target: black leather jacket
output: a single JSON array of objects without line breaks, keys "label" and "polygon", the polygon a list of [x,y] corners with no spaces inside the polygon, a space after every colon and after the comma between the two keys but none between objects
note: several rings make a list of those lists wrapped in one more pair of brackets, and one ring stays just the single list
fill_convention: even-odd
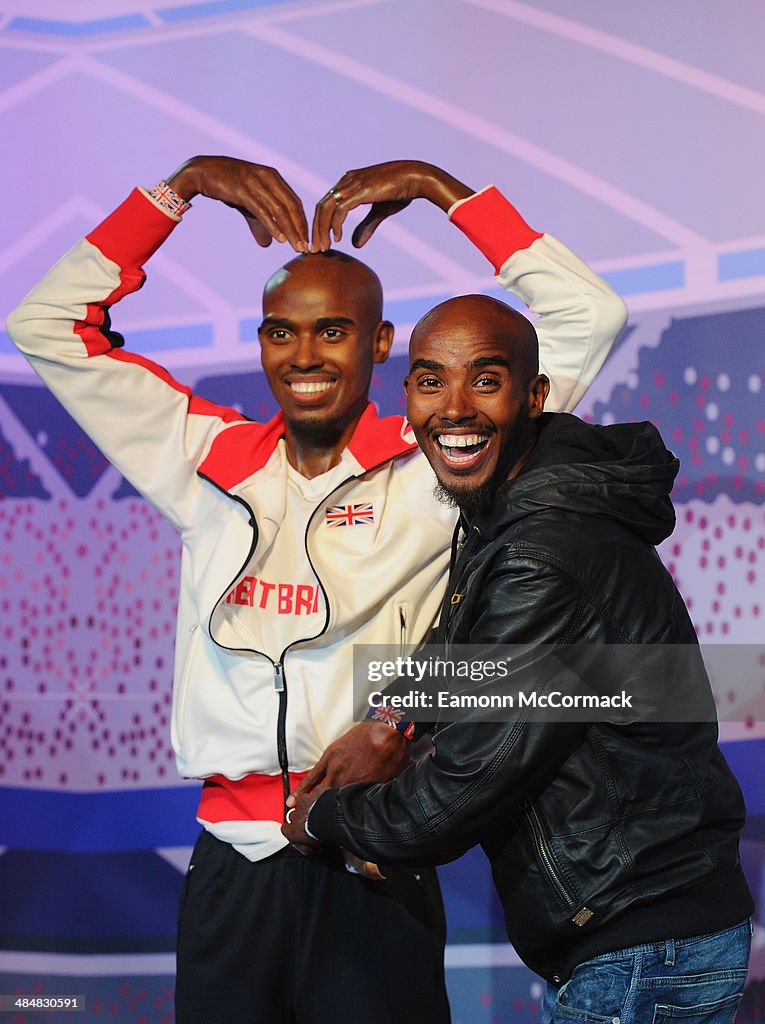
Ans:
[{"label": "black leather jacket", "polygon": [[[467,717],[436,728],[434,753],[385,786],[356,785],[322,795],[309,814],[310,832],[377,862],[444,862],[480,841],[491,862],[494,880],[505,909],[508,934],[520,956],[541,975],[557,983],[567,978],[575,965],[599,953],[643,942],[701,934],[738,924],[754,909],[738,860],[738,841],[745,813],[740,790],[717,745],[717,725],[712,721],[671,721],[669,709],[709,702],[709,684],[686,607],[653,547],[671,533],[675,517],[668,495],[678,466],[650,423],[593,427],[565,414],[545,414],[540,421],[539,439],[521,475],[498,490],[491,507],[474,519],[453,565],[439,632],[447,654],[460,644],[587,645],[582,649],[638,652],[646,645],[682,645],[681,669],[668,679],[628,669],[642,711],[635,720],[531,721],[478,722]],[[546,690],[566,688],[566,675],[553,672],[536,684]]]}]

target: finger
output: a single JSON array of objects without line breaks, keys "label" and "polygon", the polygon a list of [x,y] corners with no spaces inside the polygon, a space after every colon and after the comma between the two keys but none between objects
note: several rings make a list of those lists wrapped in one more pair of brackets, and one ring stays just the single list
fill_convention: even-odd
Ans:
[{"label": "finger", "polygon": [[306,857],[316,857],[320,855],[322,851],[322,848],[320,844],[310,845],[306,843],[294,842],[291,844],[297,852]]},{"label": "finger", "polygon": [[316,800],[324,789],[331,788],[337,788],[355,781],[364,781],[362,768],[351,758],[338,757],[328,763],[321,783],[313,787],[312,795]]},{"label": "finger", "polygon": [[385,215],[381,215],[378,211],[378,204],[374,204],[372,208],[354,230],[352,237],[352,243],[354,247],[361,248],[370,239],[377,228],[385,218]]},{"label": "finger", "polygon": [[351,201],[344,196],[336,201],[334,210],[332,214],[331,228],[335,243],[341,242],[343,234],[343,225],[348,213],[360,203]]},{"label": "finger", "polygon": [[309,238],[307,221],[302,202],[287,184],[283,182],[284,191],[275,193],[273,198],[278,208],[275,221],[281,228],[290,243],[296,251],[303,252],[309,251],[308,237]]},{"label": "finger", "polygon": [[310,769],[292,793],[290,799],[294,797],[296,802],[301,797],[310,792],[322,781],[326,774],[326,763],[323,756],[312,769]]},{"label": "finger", "polygon": [[259,219],[250,214],[245,210],[240,210],[247,223],[248,228],[258,244],[263,247],[267,247],[273,242],[273,236],[262,224]]},{"label": "finger", "polygon": [[272,211],[275,221],[286,235],[293,247],[297,247],[295,243],[305,243],[300,251],[307,251],[308,243],[308,226],[302,202],[299,197],[281,175],[273,168],[262,168],[264,178],[263,188],[264,198],[270,199],[274,207]]},{"label": "finger", "polygon": [[355,230],[352,237],[352,242],[355,247],[359,248],[365,244],[383,221],[398,213],[409,205],[410,200],[404,199],[400,200],[386,200],[373,203],[369,212]]},{"label": "finger", "polygon": [[282,242],[287,241],[296,252],[307,252],[307,229],[305,235],[296,225],[292,210],[279,199],[272,195],[264,203],[267,213],[267,218],[265,222],[265,226],[277,240]]},{"label": "finger", "polygon": [[302,201],[299,197],[284,179],[277,175],[284,194],[283,201],[293,225],[296,230],[299,239],[304,245],[303,251],[308,251],[308,240],[309,236],[307,220]]},{"label": "finger", "polygon": [[[315,209],[312,228],[312,252],[325,251],[332,247],[331,231],[336,241],[340,241],[342,237],[342,225],[349,212],[357,206],[366,201],[363,197],[363,183],[359,180],[357,171],[347,171],[328,191],[317,204]],[[358,191],[361,185],[362,194]]]},{"label": "finger", "polygon": [[250,192],[247,208],[250,213],[258,218],[265,229],[279,241],[287,241],[298,252],[308,251],[308,229],[302,205],[299,199],[279,176],[271,182],[263,185],[258,193]]},{"label": "finger", "polygon": [[334,211],[337,205],[337,201],[333,193],[327,192],[316,205],[313,219],[311,239],[311,251],[316,252],[325,252],[331,247],[330,228]]},{"label": "finger", "polygon": [[331,210],[331,216],[330,229],[336,243],[341,241],[343,236],[343,226],[348,214],[359,206],[369,202],[363,186],[363,181],[358,180],[355,172],[348,172],[338,183],[335,188],[333,197],[335,201],[334,206]]},{"label": "finger", "polygon": [[280,242],[288,241],[287,236],[282,230],[275,217],[276,208],[273,203],[260,197],[247,196],[237,203],[227,203],[242,214],[248,222],[248,226],[259,244],[263,244],[253,228],[252,223],[257,221],[263,233],[262,238],[266,233],[271,240],[275,239]]}]

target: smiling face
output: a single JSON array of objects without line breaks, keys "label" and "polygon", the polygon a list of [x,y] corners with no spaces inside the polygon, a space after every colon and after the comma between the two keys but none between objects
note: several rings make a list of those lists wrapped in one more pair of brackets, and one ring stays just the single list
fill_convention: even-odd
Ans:
[{"label": "smiling face", "polygon": [[392,339],[393,326],[381,320],[382,296],[379,282],[374,273],[358,261],[337,253],[302,255],[277,272],[266,285],[263,298],[263,320],[259,330],[263,368],[271,390],[283,410],[288,433],[311,442],[314,447],[344,447],[366,405],[373,364],[386,360]]},{"label": "smiling face", "polygon": [[405,382],[407,416],[419,443],[439,480],[441,496],[459,507],[469,517],[490,498],[499,484],[517,473],[535,440],[534,420],[542,413],[549,386],[547,378],[538,374],[538,351],[535,332],[527,319],[493,298],[478,295],[460,297],[441,304],[423,318],[414,329],[410,345],[410,372]]}]

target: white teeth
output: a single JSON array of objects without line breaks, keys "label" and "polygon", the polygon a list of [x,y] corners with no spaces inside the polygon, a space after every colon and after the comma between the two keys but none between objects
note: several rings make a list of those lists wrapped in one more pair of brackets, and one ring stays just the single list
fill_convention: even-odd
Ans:
[{"label": "white teeth", "polygon": [[478,457],[478,453],[483,450],[483,446],[488,442],[490,436],[485,434],[456,435],[442,434],[436,438],[442,449],[443,456],[447,461],[455,464],[472,462],[472,460]]},{"label": "white teeth", "polygon": [[309,394],[326,391],[332,386],[332,382],[289,382],[290,389],[299,394]]},{"label": "white teeth", "polygon": [[474,435],[442,435],[438,436],[437,440],[440,445],[445,448],[463,448],[477,445],[488,440],[488,435],[472,434]]}]

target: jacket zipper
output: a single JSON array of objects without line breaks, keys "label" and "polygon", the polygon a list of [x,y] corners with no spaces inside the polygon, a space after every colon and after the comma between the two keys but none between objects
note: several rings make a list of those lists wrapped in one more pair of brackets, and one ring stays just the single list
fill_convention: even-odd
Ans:
[{"label": "jacket zipper", "polygon": [[280,660],[274,664],[274,684],[275,690],[278,695],[279,705],[277,719],[277,755],[282,775],[284,804],[284,816],[286,821],[286,801],[290,794],[289,761],[286,740],[286,722],[288,697],[282,664]]},{"label": "jacket zipper", "polygon": [[467,535],[460,541],[461,524],[458,523],[453,536],[450,563],[450,569],[445,598],[449,602],[442,607],[442,612],[437,634],[436,642],[448,648],[451,622],[456,606],[461,602],[463,594],[459,592],[459,588],[465,568],[468,564],[474,550],[481,540],[480,530],[475,526],[471,526]]},{"label": "jacket zipper", "polygon": [[569,909],[573,910],[576,905],[576,901],[566,887],[558,871],[548,847],[540,818],[533,804],[528,804],[528,818],[538,854],[552,884]]},{"label": "jacket zipper", "polygon": [[405,604],[399,604],[397,607],[398,616],[399,638],[399,655],[404,658],[407,639],[407,608]]},{"label": "jacket zipper", "polygon": [[[282,776],[284,799],[285,803],[284,814],[286,820],[286,801],[292,789],[289,774],[289,755],[286,736],[288,693],[284,662],[287,654],[293,647],[316,639],[326,632],[330,618],[330,603],[328,594],[312,560],[308,546],[308,534],[313,519],[321,506],[317,505],[309,517],[304,534],[304,548],[308,562],[314,574],[325,601],[325,621],[320,631],[312,637],[304,637],[289,644],[282,652],[278,662],[274,662],[274,686],[279,698],[279,706],[277,720],[277,754]],[[351,476],[337,484],[322,500],[321,504],[327,502],[334,493],[356,478]]]},{"label": "jacket zipper", "polygon": [[[287,693],[283,667],[284,651],[279,661],[275,662],[267,653],[251,648],[251,652],[261,657],[272,664],[274,672],[274,690],[278,694],[279,704],[277,716],[277,756],[282,776],[285,806],[284,813],[286,819],[286,800],[290,792],[290,786],[286,740]],[[251,545],[244,562],[213,606],[209,622],[209,634],[215,644],[225,650],[229,649],[218,643],[213,634],[212,619],[216,609],[235,581],[247,567],[256,549],[259,537],[259,531],[253,509],[244,499],[221,488],[214,481],[210,480],[212,484],[220,489],[231,499],[238,502],[247,510],[253,534]]]},{"label": "jacket zipper", "polygon": [[[477,526],[472,524],[468,536],[459,544],[459,524],[452,543],[452,565],[446,593],[449,604],[444,606],[446,613],[442,618],[438,639],[443,644],[448,647],[451,622],[455,606],[460,603],[463,595],[459,591],[462,578],[474,551],[481,539],[481,532]],[[569,910],[573,913],[578,902],[568,889],[561,876],[547,843],[541,820],[533,804],[529,801],[527,805],[527,816],[538,855],[544,869],[555,890]],[[594,915],[588,907],[584,906],[570,918],[577,927],[583,927]]]},{"label": "jacket zipper", "polygon": [[[574,911],[578,902],[566,887],[559,873],[547,844],[541,820],[533,804],[528,803],[528,817],[538,853],[541,861],[554,887],[568,907],[569,911]],[[596,914],[587,905],[582,905],[578,911],[570,918],[571,923],[580,928],[587,924]]]},{"label": "jacket zipper", "polygon": [[[326,632],[330,618],[330,607],[329,596],[315,567],[308,549],[308,533],[312,522],[320,506],[318,504],[309,518],[304,535],[304,548],[310,566],[313,571],[325,600],[326,612],[324,626],[315,636],[302,638],[291,643],[283,650],[279,660],[275,662],[265,652],[251,650],[272,663],[274,670],[274,688],[279,698],[279,706],[277,718],[277,754],[282,776],[285,805],[284,811],[286,820],[286,800],[290,793],[289,758],[286,737],[286,727],[288,692],[284,664],[286,654],[294,646],[317,639]],[[253,531],[253,541],[244,564],[232,579],[232,583],[247,567],[256,547],[259,533],[253,509],[244,499],[223,489],[215,481],[205,478],[229,497],[241,503],[248,511]],[[332,495],[352,481],[357,480],[358,476],[351,475],[339,483],[322,499],[322,503],[327,502]],[[220,602],[230,589],[230,584],[221,596],[214,604],[210,619],[210,627],[212,626],[212,615]],[[364,470],[364,475],[392,460],[385,460],[377,466]],[[210,628],[210,637],[217,643]]]}]

